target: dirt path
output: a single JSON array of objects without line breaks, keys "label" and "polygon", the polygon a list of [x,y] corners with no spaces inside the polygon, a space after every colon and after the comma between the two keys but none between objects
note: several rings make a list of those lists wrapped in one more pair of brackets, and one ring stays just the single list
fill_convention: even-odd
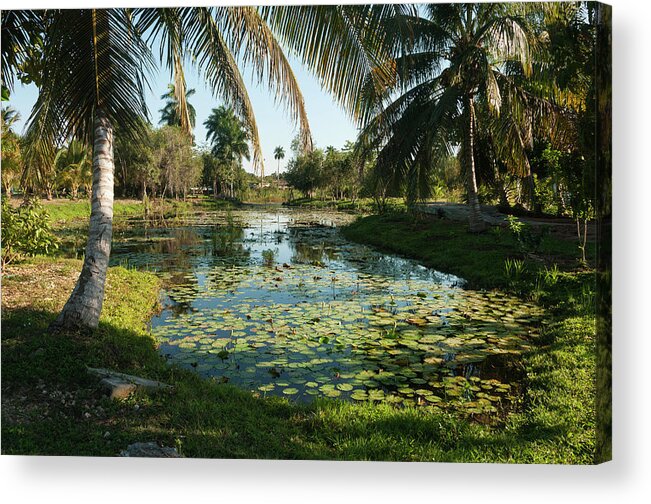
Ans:
[{"label": "dirt path", "polygon": [[[552,233],[560,237],[572,239],[576,239],[576,223],[573,219],[569,218],[520,217],[519,220],[534,227],[548,227]],[[418,205],[417,209],[424,213],[443,217],[454,221],[467,222],[469,217],[469,206],[462,204],[443,202],[432,202]],[[482,205],[481,209],[484,220],[491,225],[498,226],[507,226],[507,215],[500,212],[494,206]],[[595,226],[592,221],[588,227],[588,239],[595,237]]]}]

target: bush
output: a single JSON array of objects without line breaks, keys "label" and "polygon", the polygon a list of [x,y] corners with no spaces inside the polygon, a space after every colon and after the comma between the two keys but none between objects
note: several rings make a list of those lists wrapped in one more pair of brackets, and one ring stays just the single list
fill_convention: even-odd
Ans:
[{"label": "bush", "polygon": [[511,215],[507,217],[509,230],[516,240],[521,251],[524,255],[538,252],[542,244],[545,235],[549,231],[545,228],[541,228],[535,232],[531,226],[521,221],[516,217]]},{"label": "bush", "polygon": [[48,215],[44,208],[35,200],[27,201],[17,208],[13,208],[6,197],[2,202],[1,218],[2,222],[2,243],[1,252],[2,270],[8,264],[24,256],[29,256],[41,253],[47,254],[50,250],[58,247],[56,237],[52,234]]}]

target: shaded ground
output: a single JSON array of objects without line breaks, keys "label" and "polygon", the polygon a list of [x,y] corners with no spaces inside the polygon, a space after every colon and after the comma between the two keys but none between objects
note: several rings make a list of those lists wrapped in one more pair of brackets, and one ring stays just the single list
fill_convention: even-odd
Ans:
[{"label": "shaded ground", "polygon": [[[549,229],[549,232],[559,237],[570,239],[577,239],[576,222],[570,218],[536,217],[518,217],[519,220],[534,227],[543,227]],[[418,205],[417,209],[424,213],[441,217],[458,222],[467,222],[469,217],[469,207],[463,204],[444,202],[431,202]],[[507,219],[508,215],[500,212],[495,206],[485,205],[481,205],[482,214],[485,221],[491,225],[506,226],[508,222]],[[595,227],[594,223],[589,223],[588,228],[588,239],[590,240],[594,235],[595,231]]]}]

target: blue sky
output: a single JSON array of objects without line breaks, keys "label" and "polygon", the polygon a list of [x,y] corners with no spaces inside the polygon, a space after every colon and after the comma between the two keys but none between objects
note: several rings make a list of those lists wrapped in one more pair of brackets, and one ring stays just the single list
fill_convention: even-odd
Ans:
[{"label": "blue sky", "polygon": [[[357,131],[353,123],[328,94],[322,91],[318,82],[298,61],[289,58],[303,94],[313,137],[317,147],[326,147],[330,145],[340,149],[347,140],[355,140]],[[276,172],[277,162],[272,155],[275,147],[280,145],[285,149],[286,157],[280,164],[280,170],[283,171],[290,157],[290,144],[297,132],[297,126],[290,121],[287,113],[281,104],[274,104],[273,96],[264,87],[252,82],[247,71],[243,71],[256,117],[265,161],[265,174]],[[190,100],[197,112],[195,136],[198,145],[205,141],[205,130],[203,123],[209,115],[211,110],[221,104],[198,76],[196,69],[188,66],[186,70],[187,87],[196,89],[196,93]],[[164,104],[159,97],[167,91],[167,86],[172,80],[167,70],[161,68],[150,80],[151,88],[146,97],[152,123],[157,126],[160,117],[159,110]],[[16,131],[21,132],[37,98],[37,90],[35,86],[23,86],[18,81],[8,103],[21,113],[22,120],[15,126]],[[244,166],[247,171],[253,172],[251,163],[244,160]]]}]

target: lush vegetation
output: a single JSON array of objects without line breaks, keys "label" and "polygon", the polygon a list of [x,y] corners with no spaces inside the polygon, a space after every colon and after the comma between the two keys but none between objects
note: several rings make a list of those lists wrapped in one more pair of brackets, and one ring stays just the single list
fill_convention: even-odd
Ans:
[{"label": "lush vegetation", "polygon": [[41,253],[45,254],[57,248],[57,240],[51,231],[49,219],[44,209],[37,201],[30,200],[15,209],[5,197],[2,202],[2,271],[10,263],[27,256],[34,255]]}]

